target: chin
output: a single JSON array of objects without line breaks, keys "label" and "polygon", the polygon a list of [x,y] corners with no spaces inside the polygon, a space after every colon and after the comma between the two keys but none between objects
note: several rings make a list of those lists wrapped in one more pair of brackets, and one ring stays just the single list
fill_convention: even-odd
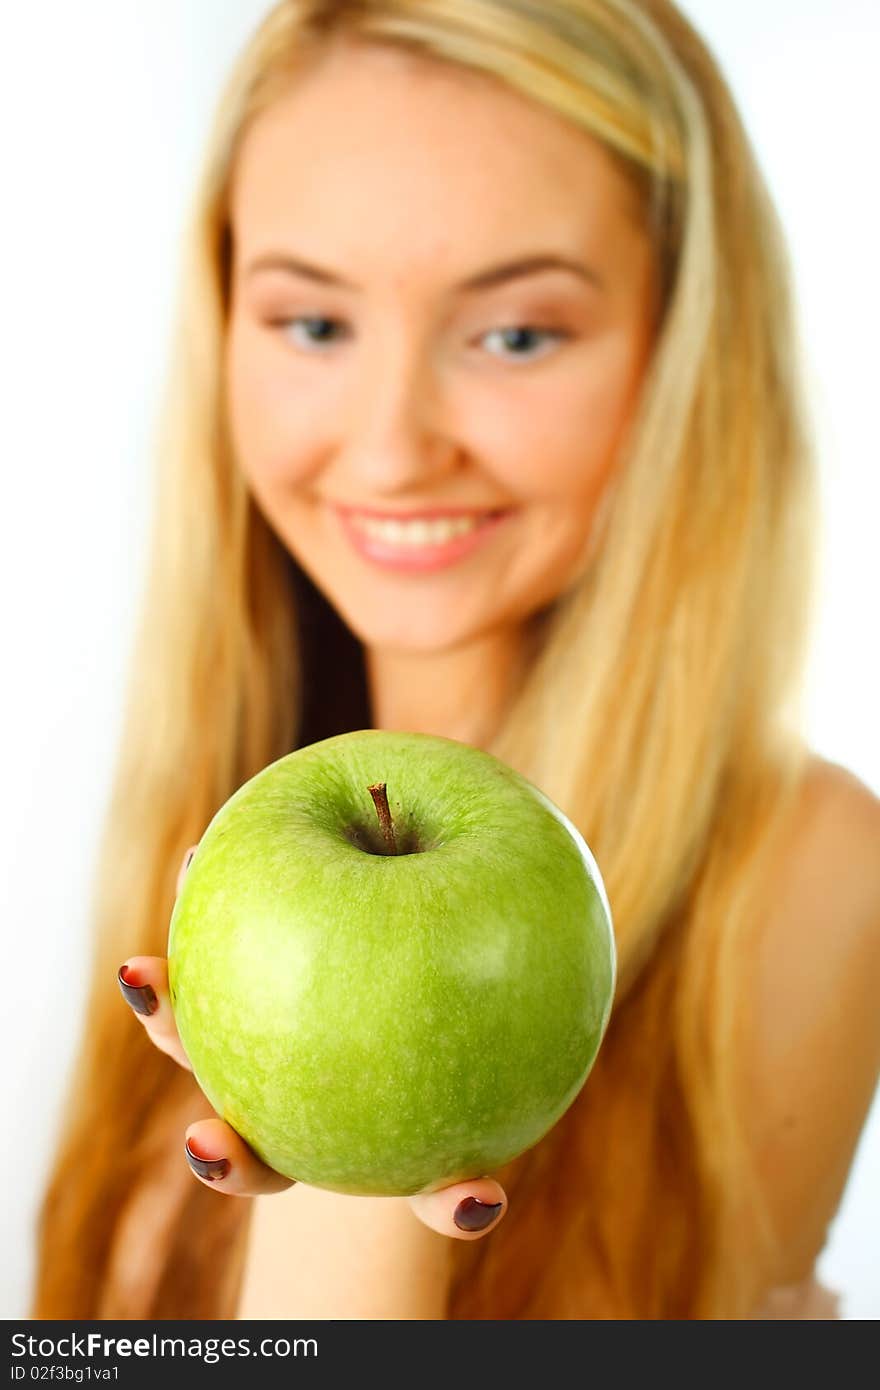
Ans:
[{"label": "chin", "polygon": [[432,653],[457,646],[475,635],[473,629],[452,618],[447,621],[406,614],[388,615],[387,620],[378,620],[374,611],[360,621],[357,612],[337,609],[355,636],[368,648],[417,653]]},{"label": "chin", "polygon": [[[364,574],[341,565],[328,572],[327,557],[288,546],[301,568],[354,635],[366,648],[428,654],[454,648],[478,637],[505,621],[505,614],[488,612],[479,601],[473,584],[448,586],[435,576],[411,577]],[[492,582],[480,581],[479,592],[493,592]]]}]

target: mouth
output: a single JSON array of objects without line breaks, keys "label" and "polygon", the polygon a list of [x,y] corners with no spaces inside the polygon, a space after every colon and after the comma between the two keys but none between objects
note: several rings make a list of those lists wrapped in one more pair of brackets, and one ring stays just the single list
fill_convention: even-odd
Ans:
[{"label": "mouth", "polygon": [[513,512],[513,508],[479,510],[460,508],[433,509],[414,513],[380,513],[367,509],[333,506],[344,532],[351,544],[362,557],[387,568],[419,571],[438,569],[462,559],[484,545]]}]

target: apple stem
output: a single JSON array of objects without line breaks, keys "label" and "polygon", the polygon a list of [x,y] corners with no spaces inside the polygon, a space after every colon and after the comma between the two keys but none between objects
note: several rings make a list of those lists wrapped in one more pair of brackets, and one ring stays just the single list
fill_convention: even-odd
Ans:
[{"label": "apple stem", "polygon": [[385,783],[378,783],[369,786],[368,789],[374,801],[381,829],[390,854],[398,854],[392,820],[388,803]]}]

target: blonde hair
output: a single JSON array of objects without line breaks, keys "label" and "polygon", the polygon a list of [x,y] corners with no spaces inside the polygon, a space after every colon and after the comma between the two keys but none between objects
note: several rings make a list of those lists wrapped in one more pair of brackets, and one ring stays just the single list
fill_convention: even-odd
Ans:
[{"label": "blonde hair", "polygon": [[[219,1198],[192,1179],[181,1154],[183,1126],[207,1113],[194,1079],[153,1048],[117,996],[115,969],[131,953],[163,954],[180,858],[237,785],[292,748],[370,719],[362,681],[351,706],[328,707],[338,661],[358,675],[362,654],[260,516],[230,453],[221,387],[231,248],[227,193],[236,150],[247,125],[337,38],[396,46],[496,78],[600,139],[639,189],[665,287],[657,343],[603,508],[587,573],[541,615],[537,656],[490,750],[539,784],[580,828],[601,866],[615,915],[620,970],[613,1020],[587,1086],[553,1132],[499,1175],[511,1195],[511,1215],[487,1241],[455,1244],[451,1318],[745,1317],[760,1290],[759,1261],[746,1255],[744,1230],[772,1257],[773,1234],[741,1135],[732,1072],[750,926],[764,862],[806,765],[797,709],[815,585],[817,487],[803,400],[787,258],[777,218],[727,86],[707,48],[669,0],[284,0],[270,11],[237,62],[220,101],[186,243],[179,322],[157,448],[159,470],[146,589],[133,649],[123,731],[95,881],[96,940],[88,1020],[41,1215],[33,1316],[51,1318],[234,1317],[251,1202]],[[313,635],[336,634],[333,652]]]}]

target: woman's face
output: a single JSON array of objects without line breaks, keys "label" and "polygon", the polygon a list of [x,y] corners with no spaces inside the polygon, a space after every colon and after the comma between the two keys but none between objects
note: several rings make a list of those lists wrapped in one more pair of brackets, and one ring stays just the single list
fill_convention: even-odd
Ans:
[{"label": "woman's face", "polygon": [[303,81],[254,120],[238,153],[231,195],[234,261],[226,366],[229,420],[236,458],[268,523],[365,645],[419,651],[450,647],[529,617],[562,593],[586,566],[589,533],[650,352],[653,316],[652,258],[631,189],[597,141],[489,80],[388,48],[338,48]]}]

